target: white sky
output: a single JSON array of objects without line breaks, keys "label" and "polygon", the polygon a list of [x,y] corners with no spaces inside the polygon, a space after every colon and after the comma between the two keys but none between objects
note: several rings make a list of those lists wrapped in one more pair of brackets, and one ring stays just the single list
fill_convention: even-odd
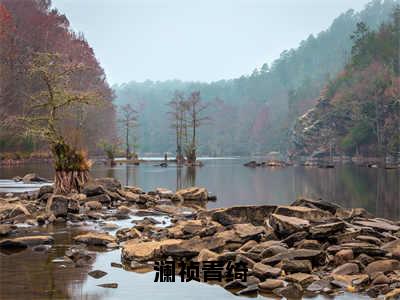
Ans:
[{"label": "white sky", "polygon": [[295,47],[311,33],[316,33],[328,28],[335,17],[351,8],[361,10],[369,0],[196,0],[53,0],[53,5],[68,17],[74,30],[83,32],[104,69],[110,84],[134,81],[175,79],[188,80],[210,81],[233,78],[250,73],[255,67],[259,67],[265,62],[271,63],[283,50]]}]

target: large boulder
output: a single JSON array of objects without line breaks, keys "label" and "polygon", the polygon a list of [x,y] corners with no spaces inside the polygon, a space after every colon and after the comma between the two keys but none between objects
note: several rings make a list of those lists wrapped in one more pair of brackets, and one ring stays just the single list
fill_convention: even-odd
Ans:
[{"label": "large boulder", "polygon": [[112,236],[107,233],[91,232],[88,233],[79,235],[75,237],[74,236],[74,241],[78,243],[83,243],[89,245],[103,246],[107,246],[107,244],[114,243],[116,242],[116,237]]},{"label": "large boulder", "polygon": [[320,221],[328,219],[333,217],[333,216],[330,212],[326,211],[316,208],[311,208],[300,206],[278,206],[275,212],[275,214],[284,215],[286,216],[299,218],[304,219],[310,221]]},{"label": "large boulder", "polygon": [[122,259],[126,261],[137,261],[142,262],[156,259],[161,258],[161,247],[180,244],[183,240],[170,239],[160,241],[155,241],[145,242],[138,240],[131,240],[125,243],[122,248]]},{"label": "large boulder", "polygon": [[180,197],[181,197],[185,200],[192,201],[206,201],[208,198],[208,192],[206,188],[200,187],[190,187],[188,188],[179,190],[175,193]]},{"label": "large boulder", "polygon": [[84,185],[81,191],[84,194],[88,197],[90,197],[105,194],[106,192],[103,186],[99,184],[97,184],[93,182],[88,182],[88,183]]},{"label": "large boulder", "polygon": [[227,208],[223,208],[212,210],[205,213],[211,217],[211,219],[225,226],[230,225],[244,223],[250,223],[257,226],[261,226],[264,225],[264,221],[273,213],[277,206],[264,205],[260,206],[236,206]]},{"label": "large boulder", "polygon": [[296,217],[292,217],[276,214],[271,214],[269,218],[269,224],[279,236],[286,236],[296,232],[304,230],[309,228],[310,224],[311,223],[307,220],[301,219]]}]

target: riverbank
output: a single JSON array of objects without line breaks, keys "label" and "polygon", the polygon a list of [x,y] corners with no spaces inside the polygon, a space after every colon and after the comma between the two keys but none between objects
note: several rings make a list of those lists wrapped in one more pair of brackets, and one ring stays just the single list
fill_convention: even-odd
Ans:
[{"label": "riverbank", "polygon": [[[9,254],[25,249],[49,247],[56,247],[52,234],[38,234],[36,229],[51,226],[66,226],[70,224],[99,224],[98,229],[74,233],[72,238],[76,245],[64,250],[64,259],[77,267],[90,264],[91,259],[87,255],[86,247],[95,247],[101,251],[121,248],[120,262],[128,270],[153,270],[153,262],[172,258],[188,262],[195,261],[200,262],[217,261],[226,266],[228,262],[245,263],[248,271],[247,280],[223,280],[217,284],[238,295],[271,294],[286,297],[298,297],[311,294],[320,294],[336,295],[345,291],[376,296],[380,294],[397,293],[397,288],[400,284],[398,273],[400,269],[400,222],[375,218],[363,209],[346,209],[332,203],[307,199],[299,199],[289,206],[262,205],[258,206],[239,206],[208,210],[207,202],[215,199],[203,188],[189,188],[175,192],[160,188],[146,193],[138,187],[123,187],[117,180],[108,178],[95,180],[83,188],[82,193],[66,196],[52,195],[52,186],[43,186],[37,192],[1,199],[0,212],[1,233],[0,250]],[[127,220],[124,228],[118,228],[117,220]],[[133,225],[129,226],[131,218],[137,218]],[[204,282],[204,273],[199,279]],[[164,220],[156,219],[162,215]]]}]

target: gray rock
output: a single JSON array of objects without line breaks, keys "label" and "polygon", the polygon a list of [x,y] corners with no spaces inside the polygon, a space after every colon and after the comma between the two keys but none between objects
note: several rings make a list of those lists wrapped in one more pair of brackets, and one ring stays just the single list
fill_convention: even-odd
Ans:
[{"label": "gray rock", "polygon": [[94,270],[90,272],[89,271],[88,275],[96,279],[102,278],[103,277],[107,275],[108,273],[101,270]]}]

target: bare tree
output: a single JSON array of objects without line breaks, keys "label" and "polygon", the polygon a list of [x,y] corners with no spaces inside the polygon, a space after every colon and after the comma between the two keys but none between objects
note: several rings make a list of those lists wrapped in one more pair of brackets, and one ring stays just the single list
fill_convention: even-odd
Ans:
[{"label": "bare tree", "polygon": [[192,130],[191,140],[186,146],[186,155],[188,163],[192,164],[196,162],[197,140],[196,130],[207,121],[211,120],[209,117],[204,115],[206,109],[207,109],[208,105],[202,102],[199,91],[194,91],[196,92],[192,92],[190,96],[186,102],[186,107],[188,114],[189,122],[188,120],[188,125]]},{"label": "bare tree", "polygon": [[122,106],[120,110],[121,110],[121,117],[119,120],[123,127],[125,132],[125,138],[126,154],[126,158],[129,159],[131,158],[130,143],[130,130],[132,129],[136,126],[137,120],[137,111],[133,109],[133,107],[129,104],[125,104],[127,105]]},{"label": "bare tree", "polygon": [[187,125],[187,104],[185,100],[182,92],[176,91],[172,100],[167,104],[170,108],[169,114],[170,114],[172,121],[172,127],[174,128],[176,136],[176,159],[178,164],[182,164],[184,162],[183,149],[184,137],[186,140],[187,129],[186,131]]},{"label": "bare tree", "polygon": [[47,141],[53,155],[56,170],[55,181],[55,193],[59,193],[66,194],[75,191],[79,191],[82,185],[88,181],[90,164],[86,154],[82,149],[78,149],[69,142],[66,138],[66,132],[63,132],[61,124],[63,120],[67,119],[72,107],[89,105],[98,102],[101,98],[100,94],[95,91],[84,92],[80,91],[76,91],[71,83],[72,76],[79,76],[79,72],[86,68],[82,63],[73,63],[66,60],[61,54],[37,53],[33,59],[28,71],[31,80],[32,86],[37,92],[27,97],[26,104],[20,117],[17,117],[17,124],[21,126],[25,133],[29,135],[35,135]]}]

